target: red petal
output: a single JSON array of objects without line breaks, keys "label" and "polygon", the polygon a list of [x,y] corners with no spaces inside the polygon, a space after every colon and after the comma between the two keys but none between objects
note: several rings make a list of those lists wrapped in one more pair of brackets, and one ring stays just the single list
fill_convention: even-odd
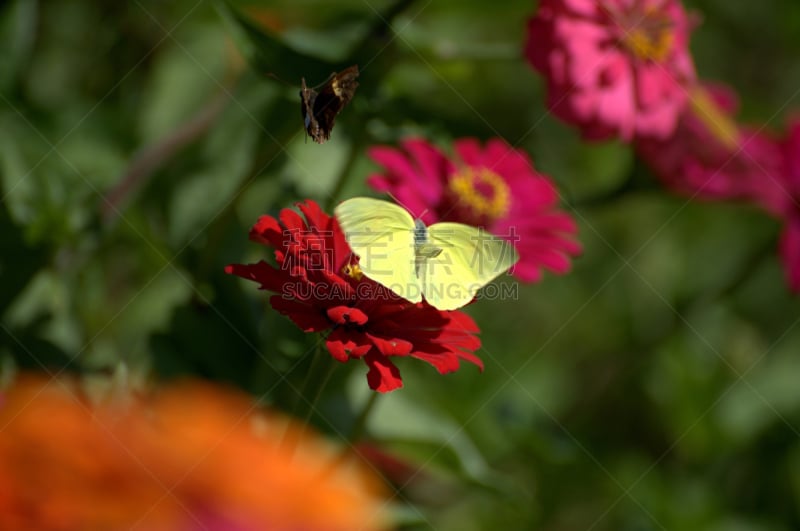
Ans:
[{"label": "red petal", "polygon": [[251,241],[278,248],[280,248],[283,238],[283,230],[274,217],[265,215],[260,217],[251,229],[249,235]]},{"label": "red petal", "polygon": [[360,310],[356,308],[345,306],[335,306],[327,310],[327,314],[330,320],[336,324],[341,325],[347,325],[351,324],[360,325],[364,325],[368,320],[368,316]]},{"label": "red petal", "polygon": [[323,312],[318,308],[302,302],[286,299],[279,295],[275,295],[270,298],[270,303],[274,309],[282,314],[287,316],[299,327],[306,332],[318,332],[331,328],[331,324],[328,320]]},{"label": "red petal", "polygon": [[351,332],[343,328],[339,328],[333,331],[326,341],[326,346],[333,357],[340,361],[344,362],[351,358],[359,358],[364,356],[368,353],[372,346],[363,334],[356,332]]},{"label": "red petal", "polygon": [[457,356],[453,353],[449,352],[445,352],[437,354],[433,354],[421,352],[413,352],[412,357],[425,361],[432,365],[440,374],[444,374],[456,371],[459,367],[459,361]]},{"label": "red petal", "polygon": [[319,228],[324,230],[328,228],[328,224],[330,217],[322,211],[319,205],[314,200],[308,200],[297,204],[297,206],[306,218],[308,227],[311,228]]},{"label": "red petal", "polygon": [[398,369],[389,359],[379,354],[373,349],[364,359],[369,369],[367,377],[370,388],[381,393],[385,393],[402,387],[403,385]]},{"label": "red petal", "polygon": [[412,350],[414,345],[409,341],[397,338],[385,339],[368,333],[366,334],[375,346],[383,355],[388,356],[394,355],[399,356],[404,356],[409,354]]},{"label": "red petal", "polygon": [[298,231],[306,231],[308,228],[302,217],[292,209],[286,208],[281,210],[279,217],[280,217],[280,221],[284,228],[294,234]]},{"label": "red petal", "polygon": [[286,278],[282,273],[263,261],[253,264],[232,264],[225,267],[225,272],[229,274],[233,274],[242,278],[260,283],[262,289],[273,291],[279,291],[282,285],[286,282]]}]

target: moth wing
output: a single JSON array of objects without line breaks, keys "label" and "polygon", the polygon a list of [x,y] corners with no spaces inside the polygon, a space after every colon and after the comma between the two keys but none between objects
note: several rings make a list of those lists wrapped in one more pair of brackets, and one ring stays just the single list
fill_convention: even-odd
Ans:
[{"label": "moth wing", "polygon": [[399,296],[414,303],[421,301],[421,289],[416,275],[414,237],[414,221],[410,214],[403,208],[387,201],[361,197],[342,201],[334,210],[337,219],[353,252],[359,256],[359,266],[364,275],[384,286]]}]

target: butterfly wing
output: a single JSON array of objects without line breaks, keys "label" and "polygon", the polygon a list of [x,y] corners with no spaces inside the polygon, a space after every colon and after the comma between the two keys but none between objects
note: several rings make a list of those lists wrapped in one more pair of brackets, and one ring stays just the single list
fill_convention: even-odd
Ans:
[{"label": "butterfly wing", "polygon": [[335,75],[331,81],[331,87],[334,93],[341,101],[342,107],[348,104],[354,95],[355,91],[359,84],[356,80],[359,75],[358,65],[353,65]]},{"label": "butterfly wing", "polygon": [[313,122],[317,122],[312,132],[307,125],[307,130],[314,141],[321,144],[328,140],[334,125],[336,116],[340,113],[344,106],[348,104],[352,98],[358,85],[356,79],[359,74],[358,66],[354,65],[340,72],[333,74],[329,80],[322,86],[311,104]]},{"label": "butterfly wing", "polygon": [[354,198],[342,202],[335,209],[335,215],[353,252],[359,256],[359,267],[366,276],[384,286],[399,296],[415,303],[421,301],[421,289],[415,272],[414,220],[406,210],[399,206],[386,201],[369,198]]},{"label": "butterfly wing", "polygon": [[304,77],[301,81],[301,88],[300,92],[301,102],[301,111],[304,122],[304,127],[308,135],[312,137],[316,142],[320,136],[320,126],[314,115],[314,107],[316,99],[318,95],[316,91],[312,88],[307,87]]},{"label": "butterfly wing", "polygon": [[518,254],[510,243],[479,228],[457,223],[443,222],[428,226],[428,247],[442,249],[437,255],[424,258],[420,268],[420,280],[426,300],[433,306],[441,310],[454,310],[470,302],[475,296],[478,290],[506,271],[518,261]]}]

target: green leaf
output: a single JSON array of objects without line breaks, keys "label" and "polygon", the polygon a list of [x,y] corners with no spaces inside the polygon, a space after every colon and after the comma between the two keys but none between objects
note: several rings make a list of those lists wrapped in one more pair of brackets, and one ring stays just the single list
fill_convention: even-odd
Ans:
[{"label": "green leaf", "polygon": [[220,27],[207,24],[198,24],[181,32],[180,38],[176,40],[174,45],[167,47],[157,56],[141,98],[138,127],[140,141],[146,144],[156,141],[171,132],[208,104],[213,95],[226,89],[225,77],[226,73],[225,34]]},{"label": "green leaf", "polygon": [[[49,254],[43,245],[32,246],[27,243],[20,228],[13,223],[8,210],[6,200],[0,203],[0,279],[0,317],[4,314],[9,306],[40,269],[46,266]],[[6,191],[1,189],[4,196]]]},{"label": "green leaf", "polygon": [[[271,121],[262,122],[261,117],[268,113],[276,106],[283,106],[283,101],[276,102],[273,91],[264,90],[263,83],[245,84],[233,95],[233,99],[199,148],[201,153],[200,166],[194,173],[182,179],[179,186],[175,189],[170,208],[173,221],[170,227],[170,238],[177,246],[190,241],[204,230],[235,200],[244,180],[254,165],[259,142],[263,135],[275,137],[283,135],[280,131],[267,129],[275,124]],[[302,124],[298,111],[294,127],[298,129]]]},{"label": "green leaf", "polygon": [[[483,455],[460,423],[446,413],[437,409],[429,402],[419,402],[407,388],[381,397],[368,418],[367,427],[370,436],[383,441],[394,441],[401,444],[409,450],[415,449],[416,457],[419,461],[456,477],[466,477],[480,483],[491,482],[493,475]],[[353,403],[365,403],[368,393],[374,392],[367,388],[363,375],[356,372],[350,382],[349,389]]]},{"label": "green leaf", "polygon": [[17,0],[7,4],[0,9],[0,50],[3,50],[3,58],[0,62],[0,93],[8,93],[17,81],[17,76],[21,69],[25,66],[32,51],[35,40],[38,15],[38,2],[34,0]]}]

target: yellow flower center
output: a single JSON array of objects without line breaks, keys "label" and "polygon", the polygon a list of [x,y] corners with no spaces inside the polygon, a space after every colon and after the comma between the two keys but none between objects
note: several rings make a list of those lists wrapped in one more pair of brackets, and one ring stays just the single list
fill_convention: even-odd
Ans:
[{"label": "yellow flower center", "polygon": [[510,207],[510,192],[508,186],[501,176],[489,169],[470,167],[466,166],[458,170],[451,178],[448,185],[456,200],[459,207],[464,207],[468,210],[477,218],[492,221],[507,215]]},{"label": "yellow flower center", "polygon": [[662,62],[667,58],[673,47],[675,38],[673,30],[673,25],[669,18],[652,5],[643,12],[635,10],[625,13],[616,12],[609,10],[609,14],[619,26],[621,34],[620,40],[623,46],[628,49],[633,56],[643,61]]},{"label": "yellow flower center", "polygon": [[673,34],[665,28],[655,33],[651,33],[646,29],[637,28],[627,33],[623,38],[623,42],[628,49],[638,58],[645,61],[652,60],[650,61],[660,62],[666,59],[671,49],[674,38]]},{"label": "yellow flower center", "polygon": [[735,121],[727,115],[713,99],[707,90],[700,86],[695,86],[691,91],[690,98],[690,102],[693,113],[700,119],[708,130],[723,146],[732,151],[738,147],[740,139],[740,133]]},{"label": "yellow flower center", "polygon": [[358,281],[362,280],[363,273],[360,268],[358,264],[346,264],[342,269],[342,273],[346,276],[354,279]]}]

